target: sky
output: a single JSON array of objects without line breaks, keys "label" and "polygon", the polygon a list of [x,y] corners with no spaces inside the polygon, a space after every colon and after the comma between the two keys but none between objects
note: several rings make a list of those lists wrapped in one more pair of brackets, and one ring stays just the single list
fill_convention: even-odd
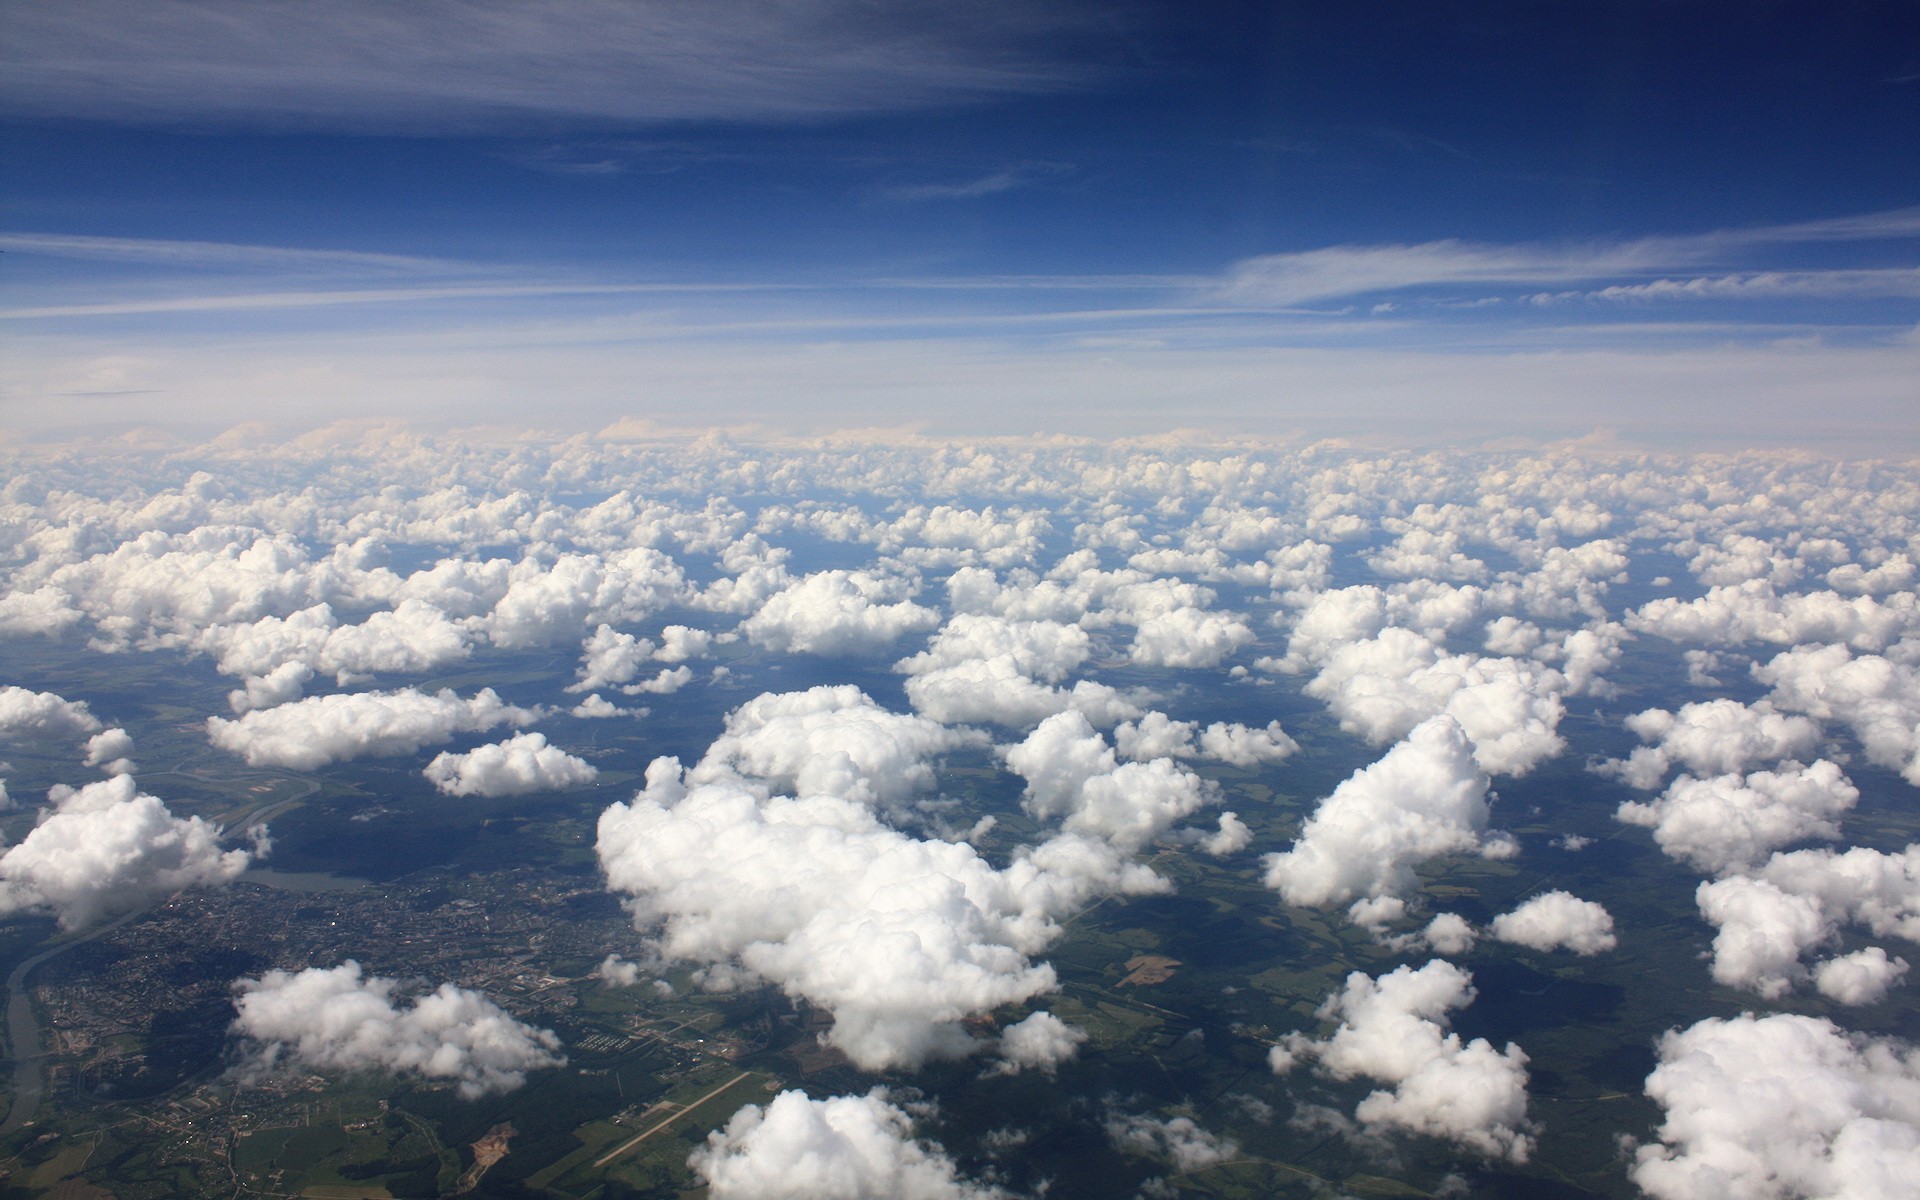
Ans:
[{"label": "sky", "polygon": [[0,2],[0,371],[0,426],[28,440],[157,428],[204,434],[247,420],[295,431],[347,418],[585,432],[621,419],[797,432],[879,427],[937,434],[1139,434],[1173,430],[1422,443],[1599,438],[1681,448],[1794,447],[1843,453],[1920,450],[1920,11],[1906,3],[1056,3],[444,2]]}]

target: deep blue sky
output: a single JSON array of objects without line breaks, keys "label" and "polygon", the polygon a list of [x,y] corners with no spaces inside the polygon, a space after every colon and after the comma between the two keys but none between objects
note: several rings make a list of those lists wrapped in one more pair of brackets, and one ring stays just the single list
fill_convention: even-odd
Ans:
[{"label": "deep blue sky", "polygon": [[[996,352],[1023,382],[1051,371],[1063,428],[1103,385],[1072,365],[1090,346],[1145,353],[1230,411],[1272,410],[1255,352],[1302,416],[1320,415],[1397,354],[1472,353],[1505,361],[1595,350],[1641,364],[1733,345],[1728,375],[1694,363],[1666,393],[1734,397],[1783,345],[1858,354],[1865,423],[1889,419],[1920,308],[1920,5],[1719,3],[965,4],[695,4],[573,0],[544,5],[10,2],[3,5],[4,305],[27,368],[7,383],[6,417],[32,427],[47,396],[164,395],[215,421],[245,408],[233,390],[356,361],[336,412],[369,415],[387,395],[397,415],[458,419],[458,386],[416,411],[402,399],[454,333],[531,348],[506,371],[551,380],[554,345],[592,346],[593,371],[556,381],[588,426],[615,409],[671,419],[767,418],[768,375],[704,384],[688,347],[887,344],[886,378],[913,373],[903,343],[926,350],[926,370]],[[834,410],[831,372],[789,406],[800,425],[927,419],[907,390]],[[641,377],[666,343],[683,380],[649,402],[619,387],[622,361]],[[156,420],[152,402],[86,402],[76,421]],[[578,294],[570,288],[661,284],[754,285],[734,292]],[[446,260],[414,264],[221,247],[340,251]],[[1270,356],[1305,349],[1335,354],[1334,378]],[[307,384],[294,421],[334,414],[323,385]],[[488,420],[511,416],[512,386],[471,401]],[[1523,389],[1553,409],[1553,380],[1529,374]],[[1455,362],[1459,396],[1472,395],[1474,362]],[[1223,427],[1292,428],[1295,422],[1222,418]],[[1812,380],[1851,369],[1805,359]],[[1605,398],[1570,389],[1569,410]]]}]

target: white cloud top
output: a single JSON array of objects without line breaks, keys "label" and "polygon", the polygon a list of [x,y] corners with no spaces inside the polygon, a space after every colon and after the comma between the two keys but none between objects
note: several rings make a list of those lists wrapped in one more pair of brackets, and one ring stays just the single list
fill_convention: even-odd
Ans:
[{"label": "white cloud top", "polygon": [[334,968],[309,968],[296,972],[274,970],[235,982],[237,1016],[232,1029],[248,1040],[255,1067],[266,1070],[295,1065],[318,1070],[378,1071],[452,1081],[467,1098],[517,1089],[530,1071],[564,1064],[556,1035],[519,1022],[479,992],[445,984],[427,994],[396,1004],[397,980],[363,975],[359,964],[351,959]]},{"label": "white cloud top", "polygon": [[1661,1038],[1658,1065],[1647,1081],[1646,1093],[1666,1111],[1657,1144],[1639,1147],[1631,1173],[1635,1183],[1658,1200],[1694,1200],[1709,1196],[1738,1200],[1878,1200],[1911,1194],[1920,1172],[1920,1053],[1907,1043],[1851,1036],[1823,1018],[1783,1014],[1760,1017],[1749,1014],[1728,1020],[1710,1018]]},{"label": "white cloud top", "polygon": [[723,1129],[714,1131],[688,1161],[715,1200],[996,1200],[1007,1195],[1001,1189],[965,1179],[949,1156],[936,1144],[914,1138],[909,1114],[891,1102],[884,1088],[865,1094],[816,1100],[797,1090],[783,1091],[764,1107],[750,1104],[737,1111]]},{"label": "white cloud top", "polygon": [[[1488,928],[1495,939],[1541,951],[1567,949],[1583,957],[1613,950],[1617,944],[1613,918],[1601,904],[1577,898],[1566,891],[1554,890],[1533,897],[1510,912],[1497,915]],[[1429,927],[1428,938],[1432,940],[1434,931]]]},{"label": "white cloud top", "polygon": [[391,692],[349,693],[310,698],[230,719],[208,718],[209,740],[217,747],[242,757],[251,765],[313,770],[331,763],[367,756],[403,756],[460,732],[482,732],[502,724],[524,725],[537,718],[536,712],[507,704],[490,688],[464,700],[447,688],[431,695],[411,688]]},{"label": "white cloud top", "polygon": [[903,584],[867,572],[832,570],[810,575],[768,599],[740,628],[752,643],[769,650],[831,656],[868,654],[883,651],[905,635],[928,630],[940,623],[937,612],[906,599]]},{"label": "white cloud top", "polygon": [[1416,890],[1415,865],[1450,854],[1506,854],[1509,844],[1486,837],[1488,780],[1475,764],[1466,734],[1450,717],[1437,717],[1417,727],[1379,761],[1356,772],[1319,805],[1289,850],[1265,858],[1267,885],[1279,890],[1288,904],[1313,907],[1346,904],[1354,900],[1404,897]]},{"label": "white cloud top", "polygon": [[448,795],[496,797],[554,790],[592,781],[598,774],[596,767],[549,744],[544,734],[529,731],[500,742],[482,745],[464,753],[444,752],[434,758],[422,772],[440,791]]},{"label": "white cloud top", "polygon": [[178,818],[156,797],[138,792],[132,776],[123,774],[78,788],[55,788],[34,829],[0,856],[0,917],[25,910],[51,913],[67,929],[83,927],[109,914],[135,909],[188,886],[223,884],[243,873],[252,858],[247,850],[219,848],[219,829],[198,817]]},{"label": "white cloud top", "polygon": [[1434,960],[1417,969],[1404,965],[1376,978],[1357,971],[1349,975],[1343,989],[1328,997],[1318,1014],[1340,1024],[1325,1041],[1293,1033],[1271,1052],[1271,1065],[1282,1073],[1311,1058],[1322,1072],[1337,1079],[1364,1077],[1389,1085],[1392,1090],[1376,1090],[1359,1103],[1354,1115],[1363,1125],[1414,1132],[1448,1139],[1490,1157],[1526,1162],[1534,1145],[1527,1113],[1527,1055],[1510,1042],[1502,1052],[1483,1039],[1466,1042],[1447,1030],[1447,1013],[1470,1003],[1475,996],[1470,973],[1444,960]]},{"label": "white cloud top", "polygon": [[915,839],[886,826],[866,804],[830,795],[767,798],[735,783],[687,784],[674,760],[657,760],[648,773],[648,788],[629,803],[613,805],[601,816],[597,849],[611,889],[628,896],[637,924],[659,930],[661,952],[680,961],[734,965],[834,1013],[829,1040],[867,1070],[914,1065],[930,1057],[962,1055],[976,1048],[958,1024],[964,1018],[1049,991],[1057,983],[1051,967],[1030,960],[1059,934],[1058,919],[1099,895],[1160,890],[1164,882],[1101,844],[1067,834],[1017,854],[1007,868],[995,870],[966,843]]}]

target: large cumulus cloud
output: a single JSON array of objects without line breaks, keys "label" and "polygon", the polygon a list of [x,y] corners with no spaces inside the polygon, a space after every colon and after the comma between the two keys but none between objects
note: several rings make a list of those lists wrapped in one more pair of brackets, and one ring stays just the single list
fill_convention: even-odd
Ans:
[{"label": "large cumulus cloud", "polygon": [[733,964],[833,1013],[829,1040],[862,1067],[881,1069],[970,1052],[975,1046],[958,1024],[967,1017],[1053,989],[1053,968],[1031,958],[1059,935],[1057,919],[1102,894],[1159,890],[1165,884],[1144,868],[1129,864],[1108,844],[1066,834],[1017,854],[998,870],[965,843],[911,837],[884,824],[867,804],[827,794],[769,798],[734,781],[690,785],[675,761],[662,759],[649,768],[647,790],[601,815],[597,846],[610,888],[627,896],[638,924],[658,933],[661,951],[670,958],[706,964]]},{"label": "large cumulus cloud", "polygon": [[1026,779],[1025,808],[1036,816],[1050,820],[1058,818],[1067,832],[1100,838],[1131,852],[1216,798],[1215,787],[1166,758],[1120,763],[1112,749],[1080,712],[1068,711],[1044,720],[1022,742],[1000,749],[1009,768]]},{"label": "large cumulus cloud", "polygon": [[828,794],[897,809],[912,798],[935,788],[932,759],[963,746],[985,744],[985,735],[946,726],[916,715],[886,711],[853,685],[815,687],[803,692],[762,694],[728,714],[723,731],[689,773],[690,782],[705,783],[737,778],[752,781],[765,789],[801,795]]},{"label": "large cumulus cloud", "polygon": [[23,738],[79,738],[101,729],[101,723],[84,701],[69,701],[53,693],[37,691],[10,685],[0,687],[0,738],[12,739]]},{"label": "large cumulus cloud", "polygon": [[1450,717],[1441,716],[1423,723],[1377,762],[1356,772],[1319,805],[1289,850],[1265,858],[1266,880],[1289,904],[1316,907],[1368,900],[1401,898],[1415,890],[1414,866],[1434,858],[1459,853],[1510,854],[1512,842],[1488,836],[1488,781],[1475,762],[1467,735]]},{"label": "large cumulus cloud", "polygon": [[1726,775],[1703,779],[1681,774],[1655,801],[1622,803],[1615,815],[1623,822],[1652,828],[1662,851],[1703,871],[1717,874],[1754,864],[1774,849],[1802,840],[1839,838],[1838,817],[1853,806],[1859,793],[1836,764],[1823,759],[1803,768],[1799,763],[1784,764],[1781,770]]},{"label": "large cumulus cloud", "polygon": [[1876,947],[1819,963],[1810,970],[1802,960],[1811,952],[1834,943],[1845,925],[1861,925],[1877,936],[1920,942],[1920,844],[1895,855],[1860,846],[1845,851],[1807,850],[1776,854],[1755,872],[1702,884],[1695,895],[1702,917],[1715,927],[1711,971],[1717,981],[1774,998],[1809,980],[1831,999],[1847,1004],[1876,1002],[1905,972],[1906,964]]},{"label": "large cumulus cloud", "polygon": [[523,725],[537,718],[535,711],[508,705],[489,687],[464,700],[447,688],[431,694],[414,689],[367,693],[349,693],[315,697],[231,718],[208,718],[209,740],[217,747],[243,757],[250,765],[312,770],[327,764],[367,756],[398,756],[412,753],[425,745],[445,741],[458,732],[480,732],[502,724]]},{"label": "large cumulus cloud", "polygon": [[1677,763],[1695,776],[1736,775],[1765,764],[1791,759],[1805,761],[1819,741],[1820,729],[1812,720],[1723,699],[1683,705],[1677,712],[1650,708],[1627,719],[1626,726],[1648,744],[1638,748],[1625,760],[1604,764],[1602,769],[1643,790],[1658,790],[1669,769]]},{"label": "large cumulus cloud", "polygon": [[755,645],[771,650],[826,655],[852,655],[879,652],[908,633],[928,631],[940,622],[936,611],[912,602],[905,594],[908,589],[899,582],[862,571],[831,570],[812,574],[768,599],[740,628]]},{"label": "large cumulus cloud", "polygon": [[1324,1041],[1293,1033],[1271,1052],[1270,1065],[1282,1074],[1303,1061],[1314,1061],[1322,1072],[1337,1079],[1368,1078],[1391,1086],[1363,1099],[1353,1114],[1364,1125],[1443,1137],[1487,1156],[1526,1162],[1534,1143],[1527,1115],[1527,1055],[1511,1042],[1500,1052],[1482,1038],[1466,1042],[1447,1029],[1449,1012],[1473,1001],[1472,974],[1444,960],[1434,960],[1417,969],[1404,965],[1376,978],[1357,971],[1319,1008],[1321,1019],[1339,1023]]},{"label": "large cumulus cloud", "polygon": [[33,831],[0,856],[0,916],[28,910],[53,914],[65,929],[83,927],[108,914],[134,909],[185,887],[226,883],[245,871],[252,856],[244,849],[221,849],[219,828],[197,817],[177,818],[158,797],[138,792],[132,776],[123,774],[76,789],[55,788]]},{"label": "large cumulus cloud", "polygon": [[1665,1110],[1658,1143],[1638,1148],[1632,1170],[1633,1181],[1658,1200],[1723,1197],[1727,1200],[1876,1200],[1911,1195],[1920,1176],[1920,1051],[1908,1043],[1850,1035],[1823,1018],[1786,1014],[1709,1019],[1665,1035],[1659,1043],[1659,1063],[1646,1082],[1646,1093]]}]

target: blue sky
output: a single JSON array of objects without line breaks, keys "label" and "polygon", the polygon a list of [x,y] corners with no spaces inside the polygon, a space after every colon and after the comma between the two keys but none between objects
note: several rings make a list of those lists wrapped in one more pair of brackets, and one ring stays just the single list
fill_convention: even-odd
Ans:
[{"label": "blue sky", "polygon": [[1571,437],[1598,430],[1652,443],[1920,449],[1920,12],[1910,4],[1604,3],[1107,4],[751,3],[154,3],[12,0],[0,7],[1,333],[9,343],[4,422],[26,435],[156,424],[208,430],[251,418],[299,429],[343,417],[589,430],[616,418],[806,430],[880,425],[950,433],[1139,433],[1171,428],[1426,440]]}]

